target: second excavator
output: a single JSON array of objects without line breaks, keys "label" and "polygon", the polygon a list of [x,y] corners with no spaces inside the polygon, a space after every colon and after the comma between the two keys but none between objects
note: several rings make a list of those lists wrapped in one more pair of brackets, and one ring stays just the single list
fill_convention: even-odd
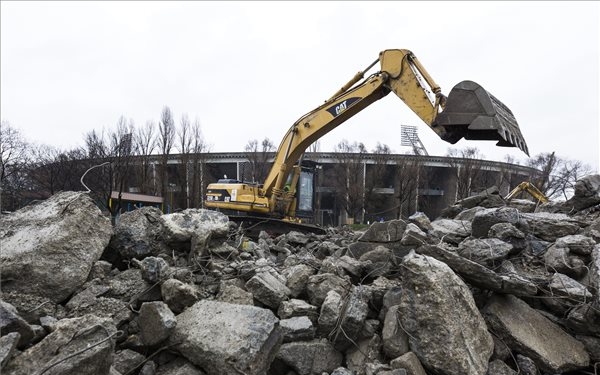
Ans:
[{"label": "second excavator", "polygon": [[[354,77],[323,104],[304,115],[291,126],[283,138],[276,153],[270,171],[262,184],[225,180],[208,185],[205,203],[206,207],[257,216],[294,221],[296,210],[296,187],[301,169],[299,161],[307,148],[326,134],[378,100],[393,92],[443,140],[452,144],[463,138],[470,140],[496,140],[498,146],[517,147],[528,154],[527,146],[513,113],[499,100],[475,82],[463,81],[457,84],[446,97],[414,54],[407,49],[389,49],[381,52],[376,60],[365,69],[357,73]],[[365,74],[379,62],[380,70],[364,78]]]}]

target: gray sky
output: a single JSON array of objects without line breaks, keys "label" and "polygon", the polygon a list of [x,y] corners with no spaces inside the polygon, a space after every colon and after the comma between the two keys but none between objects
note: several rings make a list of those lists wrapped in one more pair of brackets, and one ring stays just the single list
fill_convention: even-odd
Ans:
[{"label": "gray sky", "polygon": [[[269,137],[277,146],[292,122],[319,105],[385,49],[402,48],[413,50],[446,95],[455,84],[465,79],[476,81],[506,104],[516,116],[532,155],[553,150],[561,157],[580,160],[599,170],[599,2],[182,2],[1,2],[1,118],[21,130],[30,141],[64,147],[83,145],[83,135],[92,129],[113,128],[121,114],[141,126],[150,120],[158,121],[163,106],[169,105],[178,121],[183,113],[201,122],[204,136],[214,151],[242,151],[248,140]],[[398,154],[409,150],[400,146],[400,124],[417,125],[421,139],[431,155],[445,155],[449,147],[476,146],[488,159],[501,160],[507,153],[524,163],[526,156],[517,148],[497,148],[493,142],[461,141],[453,146],[441,140],[392,93],[322,138],[321,151],[330,151],[341,139],[364,142],[370,151],[379,142],[387,144]]]}]

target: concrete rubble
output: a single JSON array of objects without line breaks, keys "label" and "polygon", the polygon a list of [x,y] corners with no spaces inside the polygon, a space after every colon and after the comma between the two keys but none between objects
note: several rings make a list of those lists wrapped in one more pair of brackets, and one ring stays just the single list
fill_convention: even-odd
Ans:
[{"label": "concrete rubble", "polygon": [[456,203],[435,219],[418,212],[406,219],[373,224],[359,231],[334,227],[321,235],[293,232],[277,235],[264,232],[251,238],[220,213],[197,208],[166,215],[154,208],[142,208],[123,214],[115,227],[102,215],[85,193],[64,192],[14,213],[0,216],[0,281],[3,287],[0,302],[0,373],[5,374],[196,375],[236,374],[259,375],[410,375],[595,374],[600,356],[600,176],[590,176],[579,181],[572,199],[539,206],[527,200],[504,201],[495,187]]}]

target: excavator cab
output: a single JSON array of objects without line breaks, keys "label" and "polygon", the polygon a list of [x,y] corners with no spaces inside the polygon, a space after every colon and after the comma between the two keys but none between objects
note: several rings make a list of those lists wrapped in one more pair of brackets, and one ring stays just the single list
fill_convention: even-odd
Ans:
[{"label": "excavator cab", "polygon": [[449,93],[443,111],[439,113],[433,122],[432,128],[440,127],[444,129],[442,139],[453,144],[457,142],[463,137],[468,140],[498,140],[496,146],[517,147],[529,155],[528,149],[517,122],[511,110],[495,97],[478,84],[469,80],[458,83]]}]

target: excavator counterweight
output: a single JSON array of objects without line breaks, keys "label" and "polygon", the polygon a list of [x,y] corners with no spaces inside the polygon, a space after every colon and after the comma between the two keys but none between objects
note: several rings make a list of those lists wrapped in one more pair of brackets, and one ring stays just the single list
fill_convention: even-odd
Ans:
[{"label": "excavator counterweight", "polygon": [[444,127],[445,133],[441,138],[453,144],[462,138],[469,140],[498,140],[497,146],[512,147],[517,147],[529,155],[527,146],[514,115],[508,107],[478,84],[471,81],[462,81],[453,88],[448,95],[444,109],[438,114],[431,127]]}]

